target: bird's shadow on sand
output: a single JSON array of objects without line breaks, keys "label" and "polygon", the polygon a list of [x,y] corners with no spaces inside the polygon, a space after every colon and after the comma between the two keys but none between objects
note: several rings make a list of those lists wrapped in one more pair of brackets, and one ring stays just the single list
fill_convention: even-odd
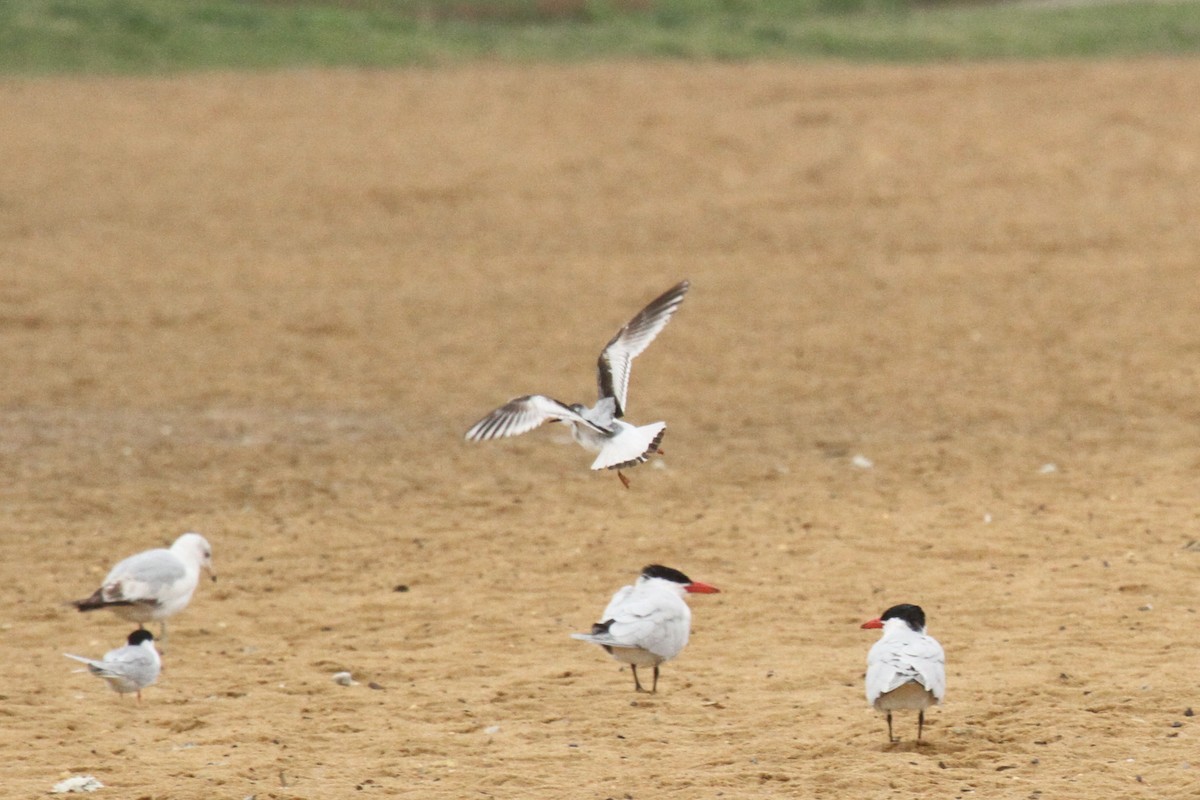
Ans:
[{"label": "bird's shadow on sand", "polygon": [[939,742],[922,741],[918,743],[916,740],[904,740],[896,742],[882,744],[877,748],[882,753],[909,753],[927,756],[933,756],[946,755],[958,752],[964,749],[962,745]]}]

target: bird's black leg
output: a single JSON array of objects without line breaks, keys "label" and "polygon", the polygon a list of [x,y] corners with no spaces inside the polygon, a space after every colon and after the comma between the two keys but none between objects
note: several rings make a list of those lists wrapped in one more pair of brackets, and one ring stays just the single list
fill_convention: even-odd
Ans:
[{"label": "bird's black leg", "polygon": [[631,664],[631,668],[635,682],[635,690],[640,693],[645,691],[640,682],[638,678],[636,666]]},{"label": "bird's black leg", "polygon": [[898,740],[893,736],[892,715],[892,712],[888,710],[887,714],[888,734],[890,743],[894,743]]},{"label": "bird's black leg", "polygon": [[653,668],[653,681],[651,693],[656,693],[657,687],[657,683],[659,676],[659,666],[655,665]]},{"label": "bird's black leg", "polygon": [[924,719],[924,714],[923,710],[919,711],[918,724],[918,733],[917,742],[920,743],[923,729]]},{"label": "bird's black leg", "polygon": [[628,478],[618,469],[617,474],[622,483],[626,489],[630,489],[630,482]]}]

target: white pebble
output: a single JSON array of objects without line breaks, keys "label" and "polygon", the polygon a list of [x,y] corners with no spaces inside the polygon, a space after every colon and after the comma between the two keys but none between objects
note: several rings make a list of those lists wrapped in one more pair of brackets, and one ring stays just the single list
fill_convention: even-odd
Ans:
[{"label": "white pebble", "polygon": [[857,454],[852,457],[851,462],[852,465],[858,468],[865,469],[871,469],[874,465],[872,460],[861,454]]},{"label": "white pebble", "polygon": [[1052,463],[1045,463],[1038,470],[1040,474],[1049,474],[1057,472],[1058,468],[1056,464]]},{"label": "white pebble", "polygon": [[92,776],[89,775],[85,776],[74,776],[61,781],[53,786],[50,793],[58,793],[93,792],[105,786],[99,780]]},{"label": "white pebble", "polygon": [[351,673],[346,671],[336,673],[332,676],[332,680],[336,683],[343,686],[350,686],[354,684]]},{"label": "white pebble", "polygon": [[484,729],[484,733],[489,735],[493,735],[499,732],[501,728],[499,725],[491,725]]}]

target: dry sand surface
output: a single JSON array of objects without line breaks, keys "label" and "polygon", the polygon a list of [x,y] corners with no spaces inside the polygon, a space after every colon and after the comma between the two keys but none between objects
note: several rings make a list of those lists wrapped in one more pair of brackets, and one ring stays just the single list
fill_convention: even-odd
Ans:
[{"label": "dry sand surface", "polygon": [[[3,794],[34,798],[70,774],[95,774],[111,798],[951,798],[1195,797],[1200,783],[1197,664],[1200,431],[1200,61],[881,68],[801,65],[612,65],[106,79],[10,79],[0,83],[0,492]],[[643,303],[685,276],[694,282],[686,303],[634,369],[629,419],[670,423],[661,460],[629,471],[629,491],[554,425],[517,439],[468,445],[465,428],[503,400],[532,391],[591,401],[598,349]],[[140,704],[73,670],[61,652],[103,653],[132,628],[107,612],[81,616],[63,602],[89,594],[116,559],[192,529],[211,539],[218,575],[173,622],[163,677]],[[664,669],[657,696],[634,695],[629,671],[567,634],[589,628],[611,593],[657,561],[724,590],[695,598],[692,643]],[[865,653],[877,635],[858,624],[900,601],[921,603],[948,655],[948,693],[917,748],[912,716],[898,717],[896,746],[861,695]]]}]

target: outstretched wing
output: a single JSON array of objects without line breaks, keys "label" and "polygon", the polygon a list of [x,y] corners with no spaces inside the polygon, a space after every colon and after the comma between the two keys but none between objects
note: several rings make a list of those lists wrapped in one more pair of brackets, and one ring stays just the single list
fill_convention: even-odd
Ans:
[{"label": "outstretched wing", "polygon": [[632,360],[644,351],[669,321],[681,303],[690,287],[689,281],[684,280],[654,300],[642,310],[613,337],[603,350],[598,361],[599,398],[613,397],[616,403],[616,418],[624,416]]},{"label": "outstretched wing", "polygon": [[605,432],[561,402],[542,395],[531,395],[516,398],[496,409],[473,425],[466,433],[465,438],[470,441],[481,441],[523,434],[549,421],[571,421]]}]

